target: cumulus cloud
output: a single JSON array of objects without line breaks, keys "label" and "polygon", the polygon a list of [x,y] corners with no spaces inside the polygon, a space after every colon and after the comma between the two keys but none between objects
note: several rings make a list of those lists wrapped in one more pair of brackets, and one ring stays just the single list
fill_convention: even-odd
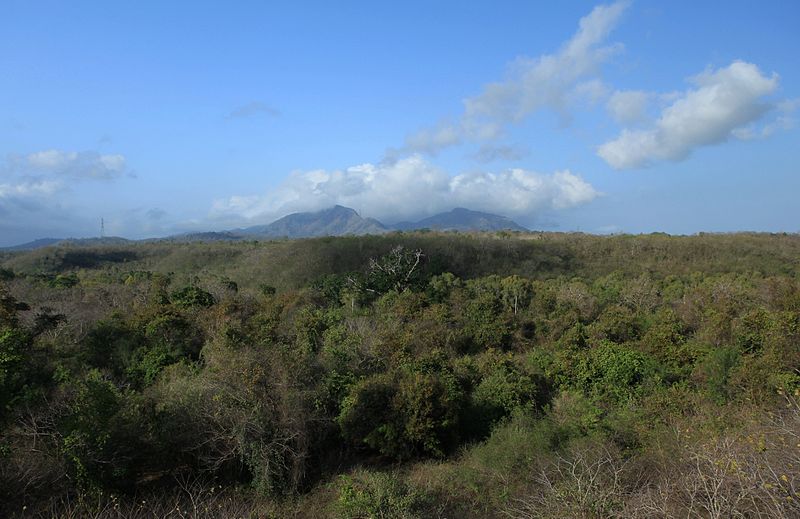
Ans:
[{"label": "cumulus cloud", "polygon": [[800,99],[789,99],[777,103],[775,107],[776,117],[760,126],[753,124],[735,129],[732,133],[736,138],[743,140],[765,139],[771,136],[778,131],[793,129],[796,123],[795,113],[800,107]]},{"label": "cumulus cloud", "polygon": [[51,195],[57,191],[60,186],[58,182],[45,180],[36,180],[34,181],[24,181],[14,184],[8,183],[0,184],[0,199],[8,199],[16,197],[24,197],[47,196]]},{"label": "cumulus cloud", "polygon": [[73,187],[80,183],[105,181],[129,174],[124,156],[116,154],[103,154],[93,151],[74,152],[51,149],[27,154],[10,154],[0,164],[0,216],[0,245],[7,245],[46,235],[71,235],[86,226],[75,207],[61,205],[66,202]]},{"label": "cumulus cloud", "polygon": [[609,86],[600,79],[596,78],[577,84],[572,91],[571,100],[577,102],[584,101],[588,101],[589,104],[594,105],[601,102],[609,96]]},{"label": "cumulus cloud", "polygon": [[542,108],[551,108],[565,115],[570,104],[577,99],[589,99],[595,103],[606,94],[606,86],[595,77],[601,65],[622,48],[619,44],[605,45],[606,40],[628,6],[628,1],[619,1],[613,4],[598,6],[589,14],[580,20],[578,31],[558,52],[533,58],[520,58],[511,65],[508,78],[503,81],[487,84],[479,95],[464,100],[464,112],[458,120],[422,130],[407,137],[404,151],[432,154],[467,140],[486,140],[498,137],[507,125],[520,122]]},{"label": "cumulus cloud", "polygon": [[617,91],[612,94],[606,103],[606,107],[609,113],[616,122],[623,124],[631,124],[641,122],[646,118],[647,110],[652,94],[643,91],[631,90],[626,91]]},{"label": "cumulus cloud", "polygon": [[125,156],[118,154],[101,154],[95,151],[85,151],[77,152],[52,149],[23,155],[12,154],[7,159],[5,169],[7,173],[18,175],[50,175],[58,177],[65,177],[95,179],[112,179],[125,174],[127,170]]},{"label": "cumulus cloud", "polygon": [[778,75],[765,76],[756,65],[738,60],[726,67],[707,71],[690,79],[696,87],[685,92],[664,109],[659,117],[651,127],[639,130],[624,129],[618,138],[600,145],[596,153],[615,169],[627,169],[645,167],[659,160],[682,160],[689,156],[693,150],[699,147],[723,142],[736,135],[739,130],[760,119],[773,107],[762,99],[776,90],[778,86]]},{"label": "cumulus cloud", "polygon": [[416,154],[390,163],[359,165],[336,171],[320,170],[292,173],[283,184],[265,196],[234,196],[214,202],[210,216],[219,221],[254,221],[265,222],[293,212],[323,209],[338,204],[352,207],[361,211],[364,215],[384,219],[389,222],[422,217],[461,206],[508,216],[528,217],[542,211],[564,209],[587,203],[600,195],[593,187],[579,176],[565,170],[551,174],[545,174],[519,169],[512,169],[497,173],[470,173],[453,176],[429,163]]},{"label": "cumulus cloud", "polygon": [[60,182],[43,179],[10,179],[0,181],[0,246],[14,245],[34,238],[49,235],[54,228],[62,230],[69,226],[73,221],[72,215],[64,211],[54,196],[61,188]]},{"label": "cumulus cloud", "polygon": [[485,142],[472,157],[479,162],[491,162],[496,160],[515,161],[522,160],[528,153],[528,149],[517,146],[503,145],[496,146]]},{"label": "cumulus cloud", "polygon": [[280,115],[279,111],[270,106],[258,101],[253,101],[237,107],[227,114],[226,119],[239,119],[248,118],[262,114],[273,117]]}]

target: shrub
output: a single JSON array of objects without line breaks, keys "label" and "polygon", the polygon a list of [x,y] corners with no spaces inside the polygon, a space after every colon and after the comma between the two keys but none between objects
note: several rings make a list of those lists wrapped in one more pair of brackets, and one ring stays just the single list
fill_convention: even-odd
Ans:
[{"label": "shrub", "polygon": [[463,426],[466,430],[471,432],[471,436],[484,437],[488,435],[495,424],[502,419],[510,415],[517,410],[530,412],[537,406],[538,384],[534,377],[527,373],[515,363],[512,357],[504,355],[499,355],[492,352],[485,358],[480,380],[470,395],[470,404],[462,420]]},{"label": "shrub", "polygon": [[599,339],[606,339],[616,343],[622,343],[634,340],[639,337],[640,330],[640,326],[637,320],[636,314],[627,307],[620,305],[611,305],[604,310],[590,328],[590,334]]},{"label": "shrub", "polygon": [[145,455],[142,448],[145,426],[135,404],[131,405],[130,398],[102,376],[98,371],[92,370],[74,386],[75,395],[61,424],[62,438],[62,450],[79,485],[87,489],[112,488],[126,488],[134,481],[137,457]]},{"label": "shrub", "polygon": [[638,396],[641,392],[646,381],[658,379],[657,365],[651,357],[643,353],[624,346],[618,345],[604,340],[599,346],[586,351],[582,358],[574,368],[572,377],[576,385],[590,395],[600,398],[609,398],[613,401],[625,400]]},{"label": "shrub", "polygon": [[31,343],[31,338],[27,332],[16,328],[0,327],[0,424],[4,423],[6,415],[24,387],[25,383],[24,363],[26,355]]},{"label": "shrub", "polygon": [[511,339],[512,329],[508,321],[503,314],[503,309],[500,301],[492,294],[488,292],[479,292],[468,302],[463,315],[464,323],[464,332],[471,338],[472,342],[477,350],[484,350],[490,348],[505,348]]},{"label": "shrub", "polygon": [[87,334],[82,344],[84,349],[82,356],[89,365],[96,368],[109,369],[116,375],[122,375],[128,367],[133,352],[143,345],[145,340],[140,333],[118,316],[111,319],[98,322]]},{"label": "shrub", "polygon": [[698,367],[698,371],[703,381],[705,390],[713,400],[719,403],[724,403],[731,397],[729,382],[729,378],[734,367],[738,365],[740,361],[740,351],[735,347],[722,347],[712,349]]},{"label": "shrub", "polygon": [[461,395],[457,394],[435,374],[400,372],[369,377],[352,386],[349,395],[345,398],[337,421],[344,437],[358,445],[366,445],[384,455],[403,460],[420,455],[441,456],[455,444]]},{"label": "shrub", "polygon": [[259,284],[259,291],[262,295],[267,296],[272,296],[276,294],[276,288],[273,286],[267,284],[261,283],[263,284]]},{"label": "shrub", "polygon": [[340,517],[347,519],[377,518],[392,519],[405,519],[422,518],[425,500],[424,494],[404,483],[400,474],[360,471],[351,476],[341,476],[338,481],[338,496],[335,507]]},{"label": "shrub", "polygon": [[171,296],[171,301],[174,305],[185,308],[198,307],[209,307],[216,303],[212,294],[209,293],[196,286],[188,286],[184,288],[173,292]]},{"label": "shrub", "polygon": [[74,272],[69,274],[59,274],[54,277],[49,283],[52,288],[63,289],[74,287],[80,283],[80,280]]}]

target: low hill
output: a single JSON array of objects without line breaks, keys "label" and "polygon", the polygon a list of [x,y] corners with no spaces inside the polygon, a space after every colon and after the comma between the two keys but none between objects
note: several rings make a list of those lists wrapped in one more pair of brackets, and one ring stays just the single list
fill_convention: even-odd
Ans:
[{"label": "low hill", "polygon": [[438,214],[421,220],[417,222],[402,222],[392,227],[398,230],[406,230],[429,229],[451,231],[495,231],[506,230],[527,232],[528,230],[507,217],[482,212],[474,211],[464,208],[456,208],[450,211]]}]

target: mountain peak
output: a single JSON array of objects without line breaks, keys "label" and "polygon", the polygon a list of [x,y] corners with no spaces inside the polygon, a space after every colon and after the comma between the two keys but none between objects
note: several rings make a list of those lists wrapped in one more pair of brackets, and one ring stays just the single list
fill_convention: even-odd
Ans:
[{"label": "mountain peak", "polygon": [[314,212],[303,212],[291,214],[277,220],[268,225],[252,227],[240,230],[241,234],[269,237],[281,237],[296,238],[326,236],[374,234],[379,234],[387,232],[386,227],[376,220],[368,218],[362,218],[354,209],[339,205]]},{"label": "mountain peak", "polygon": [[427,228],[441,230],[472,231],[492,231],[509,230],[526,232],[526,229],[507,217],[476,211],[461,207],[456,207],[448,212],[444,212],[419,221],[415,223],[402,223],[394,227],[401,230],[409,230]]},{"label": "mountain peak", "polygon": [[351,208],[337,204],[330,208],[319,211],[317,213],[332,213],[347,214],[358,215],[357,211]]}]

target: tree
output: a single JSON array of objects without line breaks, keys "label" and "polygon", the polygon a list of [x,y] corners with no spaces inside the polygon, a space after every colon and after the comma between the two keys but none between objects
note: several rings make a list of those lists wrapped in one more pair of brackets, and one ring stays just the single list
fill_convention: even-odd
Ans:
[{"label": "tree", "polygon": [[421,283],[421,264],[425,256],[420,249],[412,250],[406,249],[402,246],[396,246],[387,254],[378,258],[370,258],[366,274],[362,276],[353,273],[347,277],[347,288],[345,292],[352,292],[354,299],[357,293],[369,300],[374,299],[392,290],[400,292],[416,287]]},{"label": "tree", "polygon": [[501,287],[502,299],[507,308],[513,310],[514,315],[517,315],[518,311],[529,304],[533,295],[531,282],[524,278],[515,275],[501,279]]}]

